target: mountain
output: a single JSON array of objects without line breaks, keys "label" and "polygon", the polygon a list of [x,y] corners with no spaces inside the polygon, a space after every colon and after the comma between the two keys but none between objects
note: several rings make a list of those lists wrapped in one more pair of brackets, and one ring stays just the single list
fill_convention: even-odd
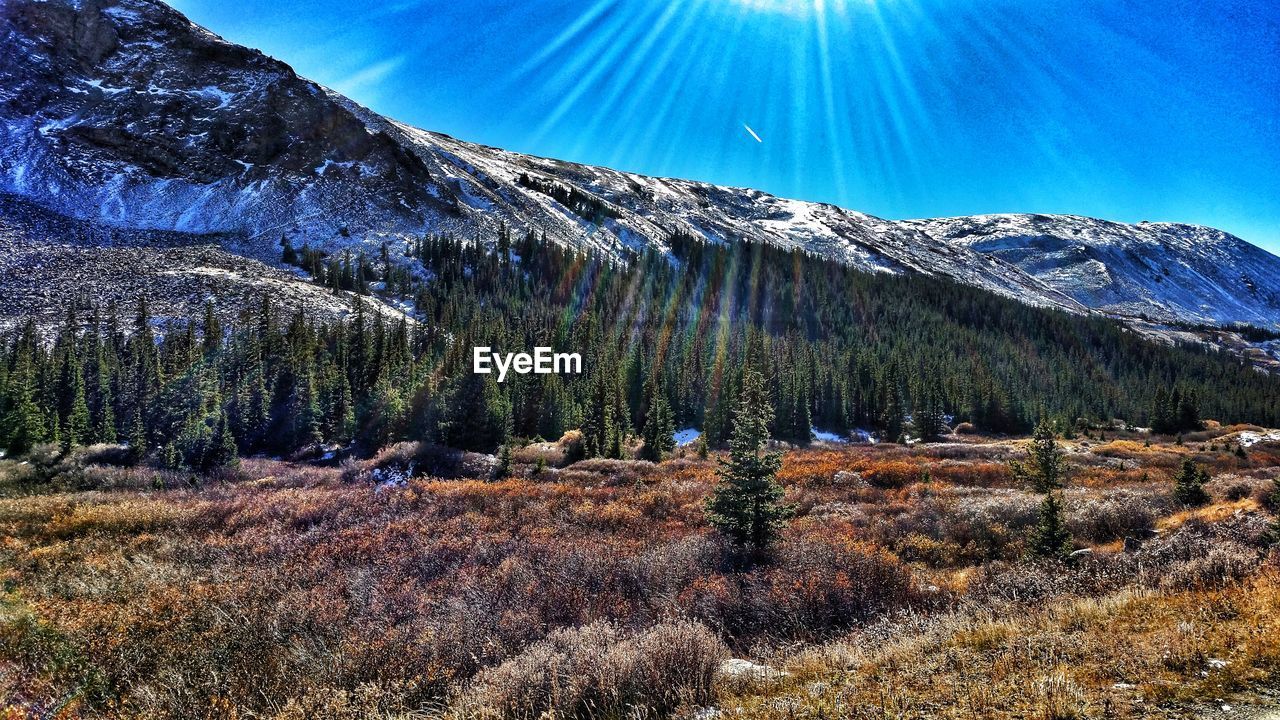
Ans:
[{"label": "mountain", "polygon": [[[283,269],[233,251],[234,238],[169,231],[130,229],[62,216],[12,195],[0,194],[0,277],[4,278],[0,302],[0,321],[42,315],[46,329],[61,321],[63,310],[78,301],[112,299],[123,303],[144,295],[158,318],[190,318],[210,300],[226,322],[235,319],[245,310],[255,310],[264,291],[285,307],[304,309],[318,316],[344,315],[351,309],[351,301],[302,279],[296,269]],[[385,303],[364,301],[370,310],[391,314],[396,310]]]},{"label": "mountain", "polygon": [[[0,16],[0,191],[23,201],[74,220],[136,231],[181,233],[265,263],[277,264],[282,239],[332,252],[430,232],[489,236],[498,225],[544,231],[553,242],[623,255],[647,245],[666,250],[673,234],[699,235],[720,243],[745,239],[798,248],[874,272],[918,272],[947,277],[1036,305],[1176,321],[1280,325],[1280,260],[1238,238],[1207,228],[1166,224],[1125,225],[1069,216],[1002,216],[894,222],[830,205],[778,198],[759,191],[652,177],[524,155],[460,141],[383,118],[256,51],[226,42],[156,0],[5,0]],[[58,237],[31,237],[32,242],[58,243]]]},{"label": "mountain", "polygon": [[1235,236],[1209,227],[1170,223],[1124,224],[1076,216],[1015,214],[921,220],[905,223],[929,235],[1008,262],[1086,306],[1121,316],[1148,316],[1157,319],[1225,323],[1242,322],[1271,328],[1280,318],[1280,276],[1275,256]]}]

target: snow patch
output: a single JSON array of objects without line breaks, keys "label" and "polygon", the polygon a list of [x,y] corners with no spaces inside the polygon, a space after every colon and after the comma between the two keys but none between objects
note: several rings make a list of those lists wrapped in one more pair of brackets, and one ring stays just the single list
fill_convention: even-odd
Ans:
[{"label": "snow patch", "polygon": [[701,434],[699,430],[695,428],[685,428],[675,432],[673,436],[677,446],[687,446],[692,444],[697,441]]},{"label": "snow patch", "polygon": [[819,442],[834,443],[839,443],[841,444],[849,442],[848,437],[833,432],[822,430],[816,427],[811,427],[811,431],[815,440]]},{"label": "snow patch", "polygon": [[1240,446],[1245,447],[1250,447],[1259,443],[1280,441],[1280,430],[1273,430],[1262,433],[1251,431],[1241,431],[1236,438]]}]

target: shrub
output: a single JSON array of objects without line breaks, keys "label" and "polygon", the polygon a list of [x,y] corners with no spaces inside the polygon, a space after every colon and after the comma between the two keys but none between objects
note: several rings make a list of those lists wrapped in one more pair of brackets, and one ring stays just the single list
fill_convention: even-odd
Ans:
[{"label": "shrub", "polygon": [[728,650],[706,627],[694,622],[680,621],[659,624],[632,636],[625,633],[614,624],[598,622],[580,628],[559,630],[499,666],[479,673],[460,704],[463,717],[536,718],[551,716],[580,717],[614,717],[670,713],[679,708],[706,704],[712,699],[714,676]]},{"label": "shrub", "polygon": [[1259,564],[1261,560],[1259,553],[1236,543],[1229,541],[1210,547],[1204,555],[1188,559],[1173,566],[1164,577],[1160,584],[1162,588],[1178,590],[1214,588],[1239,580],[1249,575]]},{"label": "shrub", "polygon": [[1038,517],[1038,505],[1036,496],[1024,491],[1008,489],[1004,490],[965,491],[941,518],[941,536],[961,546],[970,548],[969,555],[979,560],[1009,557],[1017,550],[1012,537],[1034,525]]},{"label": "shrub", "polygon": [[1273,513],[1280,513],[1280,477],[1272,479],[1268,482],[1260,484],[1256,489],[1254,496],[1261,506]]},{"label": "shrub", "polygon": [[950,567],[958,564],[962,556],[961,549],[953,542],[938,540],[919,533],[910,533],[898,544],[897,553],[903,560],[922,562],[932,567]]},{"label": "shrub", "polygon": [[367,473],[359,461],[352,457],[347,457],[342,460],[340,464],[340,476],[342,481],[346,483],[352,483],[366,479]]},{"label": "shrub", "polygon": [[106,465],[124,467],[134,465],[132,452],[128,446],[119,444],[96,444],[91,446],[78,448],[72,452],[86,465]]},{"label": "shrub", "polygon": [[1225,475],[1215,478],[1204,486],[1211,496],[1230,501],[1236,501],[1250,497],[1261,497],[1260,493],[1265,489],[1274,487],[1270,481],[1257,478],[1244,477],[1237,475]]},{"label": "shrub", "polygon": [[408,478],[426,475],[448,479],[459,478],[486,479],[491,475],[495,460],[487,455],[463,451],[425,442],[400,442],[383,449],[372,460],[373,469],[400,475]]},{"label": "shrub", "polygon": [[1077,500],[1070,504],[1068,526],[1073,534],[1093,543],[1103,543],[1129,536],[1138,536],[1144,531],[1151,529],[1167,502],[1160,502],[1150,494],[1125,489],[1115,491],[1099,497],[1090,497]]},{"label": "shrub", "polygon": [[759,609],[768,632],[782,636],[818,638],[842,630],[889,610],[907,605],[919,597],[912,571],[886,550],[838,538],[810,539],[784,542],[777,550],[774,566],[758,574],[756,581],[765,583],[764,606]]}]

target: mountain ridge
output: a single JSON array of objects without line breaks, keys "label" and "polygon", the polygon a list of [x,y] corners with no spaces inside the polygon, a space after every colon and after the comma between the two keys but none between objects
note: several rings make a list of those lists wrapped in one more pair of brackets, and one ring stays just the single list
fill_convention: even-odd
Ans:
[{"label": "mountain ridge", "polygon": [[1133,225],[1066,215],[993,215],[894,221],[829,204],[782,198],[759,191],[673,178],[659,178],[506,151],[401,124],[299,75],[285,63],[218,37],[157,0],[7,1],[0,22],[6,59],[0,59],[0,189],[71,217],[138,229],[238,236],[237,252],[276,262],[280,239],[335,251],[434,231],[480,236],[502,226],[539,229],[555,242],[623,255],[647,246],[665,250],[672,235],[682,232],[720,242],[751,240],[812,252],[870,272],[919,272],[946,277],[1037,305],[1161,321],[1280,325],[1280,259],[1222,231],[1174,223]]}]

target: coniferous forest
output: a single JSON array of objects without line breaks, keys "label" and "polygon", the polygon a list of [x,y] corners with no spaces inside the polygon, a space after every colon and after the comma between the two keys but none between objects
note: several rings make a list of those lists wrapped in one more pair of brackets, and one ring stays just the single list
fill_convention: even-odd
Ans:
[{"label": "coniferous forest", "polygon": [[[1196,429],[1201,417],[1274,426],[1280,423],[1280,380],[1216,350],[1152,343],[1110,319],[1032,307],[951,281],[915,274],[867,274],[802,252],[749,243],[714,244],[681,233],[670,238],[670,255],[647,249],[622,260],[550,244],[535,231],[515,235],[504,227],[494,238],[424,237],[371,254],[334,255],[282,241],[282,258],[350,299],[351,310],[342,321],[281,311],[265,296],[256,309],[224,327],[212,305],[200,317],[156,323],[144,299],[129,307],[72,306],[51,344],[28,322],[4,340],[0,368],[0,444],[18,454],[40,443],[126,442],[134,453],[175,468],[208,469],[252,453],[285,453],[329,443],[369,452],[399,439],[426,440],[461,449],[492,452],[512,438],[558,438],[569,429],[582,429],[584,455],[617,457],[629,436],[642,436],[653,405],[660,405],[661,423],[700,428],[711,447],[724,445],[744,369],[755,368],[766,378],[774,413],[772,437],[804,445],[813,427],[842,434],[860,428],[892,442],[911,434],[933,435],[945,416],[991,433],[1026,433],[1041,419],[1061,424],[1117,418],[1167,433]],[[505,353],[541,346],[583,354],[582,375],[479,375],[471,372],[471,348],[484,345]],[[413,303],[415,317],[392,316],[364,298],[372,293]]]}]

